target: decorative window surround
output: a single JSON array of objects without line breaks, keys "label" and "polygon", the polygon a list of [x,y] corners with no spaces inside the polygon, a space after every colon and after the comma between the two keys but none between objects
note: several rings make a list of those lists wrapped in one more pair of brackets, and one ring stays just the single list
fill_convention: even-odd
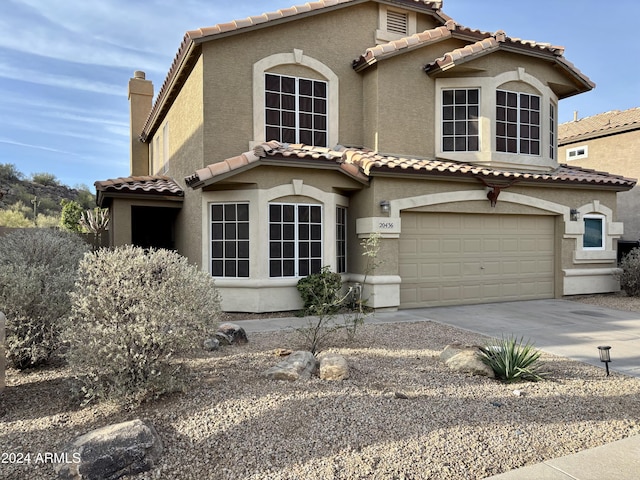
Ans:
[{"label": "decorative window surround", "polygon": [[[613,240],[621,237],[623,233],[623,223],[613,221],[613,213],[611,209],[601,204],[597,199],[592,202],[582,206],[577,209],[581,220],[567,223],[564,238],[574,238],[576,242],[576,247],[574,251],[574,264],[599,263],[604,263],[615,262],[617,258],[617,253],[613,245]],[[604,239],[604,248],[596,250],[583,248],[583,240],[585,229],[583,218],[591,214],[597,214],[604,218],[604,228],[605,232]]]},{"label": "decorative window surround", "polygon": [[[548,122],[542,120],[541,125],[543,130],[540,135],[540,155],[529,155],[498,152],[496,146],[496,91],[502,89],[504,85],[510,82],[520,82],[529,86],[528,90],[532,88],[540,98],[540,119],[551,119],[550,106],[557,104],[557,98],[551,89],[534,76],[527,73],[523,67],[491,77],[436,78],[435,115],[436,157],[456,161],[488,165],[494,168],[523,168],[536,171],[548,171],[558,167],[557,159],[550,157],[550,138]],[[478,88],[480,92],[480,113],[478,123],[480,142],[480,150],[475,152],[451,152],[442,150],[441,141],[443,136],[442,125],[442,91],[450,89],[466,89]],[[509,90],[513,90],[513,86],[509,86]],[[530,90],[523,93],[531,94]]]},{"label": "decorative window surround", "polygon": [[[302,302],[296,287],[299,277],[269,278],[269,242],[264,240],[268,238],[268,204],[284,197],[296,196],[307,197],[301,199],[300,203],[310,203],[309,199],[323,206],[323,259],[333,272],[336,268],[336,230],[335,213],[338,206],[349,208],[349,197],[321,190],[306,184],[300,179],[294,179],[289,183],[266,189],[210,191],[202,191],[202,232],[208,232],[210,223],[208,205],[212,203],[249,203],[249,219],[262,219],[258,221],[252,220],[249,237],[251,248],[249,256],[249,278],[216,278],[216,284],[222,295],[222,310],[256,312],[291,310],[302,308]],[[208,272],[210,261],[210,240],[203,234],[201,256],[203,268]]]},{"label": "decorative window surround", "polygon": [[338,144],[339,126],[339,78],[330,68],[314,58],[304,55],[302,50],[294,49],[292,53],[282,53],[271,55],[253,64],[253,140],[249,144],[249,151],[257,144],[270,140],[265,138],[265,127],[266,123],[265,112],[265,98],[266,94],[265,73],[280,65],[295,64],[307,67],[315,71],[322,76],[327,83],[328,90],[327,95],[328,104],[327,111],[328,115],[327,122],[328,127],[327,138],[327,146],[333,146]]}]

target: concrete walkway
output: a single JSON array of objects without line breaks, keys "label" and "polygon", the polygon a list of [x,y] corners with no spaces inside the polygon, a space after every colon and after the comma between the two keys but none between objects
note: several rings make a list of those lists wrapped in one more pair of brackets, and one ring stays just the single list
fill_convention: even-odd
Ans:
[{"label": "concrete walkway", "polygon": [[[493,337],[513,335],[529,340],[538,348],[547,352],[595,365],[604,369],[604,365],[599,360],[598,345],[609,345],[611,356],[610,370],[633,376],[640,377],[640,313],[626,312],[565,300],[538,300],[530,301],[402,310],[395,312],[378,312],[365,321],[369,324],[403,322],[434,321]],[[490,478],[494,480],[598,480],[602,479],[631,480],[640,479],[640,435],[574,454],[504,473]],[[308,321],[302,318],[289,317],[284,318],[238,321],[247,333],[279,330],[304,326]]]}]

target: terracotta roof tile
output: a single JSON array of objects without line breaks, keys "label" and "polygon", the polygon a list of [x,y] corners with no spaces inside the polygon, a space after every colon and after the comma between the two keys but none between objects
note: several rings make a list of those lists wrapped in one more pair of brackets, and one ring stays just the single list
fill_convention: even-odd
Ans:
[{"label": "terracotta roof tile", "polygon": [[[397,157],[364,150],[338,146],[332,149],[299,144],[282,144],[275,141],[259,144],[254,150],[257,162],[264,158],[289,159],[299,164],[311,160],[322,160],[337,164],[340,169],[361,180],[368,180],[375,171],[399,171],[442,176],[479,177],[507,181],[515,180],[544,183],[591,185],[600,185],[623,191],[633,187],[637,181],[621,176],[574,166],[560,165],[557,169],[548,172],[528,171],[513,171],[502,169],[496,169],[486,166],[445,160]],[[217,175],[238,169],[242,165],[232,166],[236,157],[232,159],[211,165],[186,178],[187,184],[193,188],[198,188],[205,185]]]},{"label": "terracotta roof tile", "polygon": [[610,111],[573,121],[563,123],[558,126],[558,136],[560,144],[572,143],[573,141],[607,135],[614,133],[630,130],[640,129],[640,106],[623,111],[617,110]]},{"label": "terracotta roof tile", "polygon": [[181,201],[185,191],[171,178],[167,176],[131,176],[94,182],[98,196],[97,201],[101,207],[105,196],[111,196],[119,194],[150,195],[159,195],[167,197],[173,197]]},{"label": "terracotta roof tile", "polygon": [[[170,93],[173,87],[178,74],[185,64],[189,63],[190,56],[195,45],[223,34],[228,34],[274,21],[290,18],[298,15],[357,2],[359,0],[318,0],[301,5],[249,17],[242,19],[187,31],[175,56],[165,79],[158,92],[155,102],[143,128],[142,137],[145,141],[154,127],[155,120],[162,109],[165,101],[171,97]],[[450,18],[440,11],[442,6],[442,0],[394,0],[397,4],[417,7],[429,11],[444,23]]]}]

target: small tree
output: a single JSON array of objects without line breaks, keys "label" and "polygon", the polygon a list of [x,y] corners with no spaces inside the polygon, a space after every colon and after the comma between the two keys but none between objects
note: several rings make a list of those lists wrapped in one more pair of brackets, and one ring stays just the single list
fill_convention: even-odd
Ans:
[{"label": "small tree", "polygon": [[60,345],[60,334],[63,324],[70,312],[70,303],[68,295],[74,285],[78,263],[88,249],[86,243],[76,235],[58,231],[43,229],[29,229],[14,232],[3,237],[0,243],[0,310],[7,315],[7,357],[14,366],[20,369],[37,366],[47,361]]},{"label": "small tree", "polygon": [[170,250],[145,250],[139,247],[125,246],[114,249],[102,249],[87,255],[80,264],[80,271],[76,287],[71,296],[73,313],[66,332],[70,345],[67,359],[76,379],[75,392],[83,397],[83,403],[110,398],[134,404],[186,387],[188,378],[178,359],[179,355],[190,351],[202,344],[203,335],[215,325],[220,311],[218,294],[212,276],[187,263],[187,259]]},{"label": "small tree", "polygon": [[75,233],[80,233],[82,228],[79,222],[82,217],[83,211],[82,206],[77,202],[64,199],[61,201],[62,209],[60,224],[61,228],[67,231]]},{"label": "small tree", "polygon": [[95,250],[100,247],[102,240],[102,236],[107,229],[109,224],[109,210],[96,207],[95,209],[83,211],[79,223],[80,227],[85,231],[93,235],[93,249]]}]

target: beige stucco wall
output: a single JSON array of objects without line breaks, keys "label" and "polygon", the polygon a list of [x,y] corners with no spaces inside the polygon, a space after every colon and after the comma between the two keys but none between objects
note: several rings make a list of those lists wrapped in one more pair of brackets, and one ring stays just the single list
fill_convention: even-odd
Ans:
[{"label": "beige stucco wall", "polygon": [[[559,161],[571,165],[578,165],[583,167],[612,173],[635,179],[640,179],[640,129],[609,136],[578,141],[559,147]],[[640,217],[638,213],[640,205],[640,187],[636,186],[631,191],[618,193],[617,205],[618,219],[625,224],[625,232],[622,239],[635,241],[640,239]],[[581,158],[576,160],[568,161],[566,151],[570,149],[584,146],[588,147],[588,158]]]}]

